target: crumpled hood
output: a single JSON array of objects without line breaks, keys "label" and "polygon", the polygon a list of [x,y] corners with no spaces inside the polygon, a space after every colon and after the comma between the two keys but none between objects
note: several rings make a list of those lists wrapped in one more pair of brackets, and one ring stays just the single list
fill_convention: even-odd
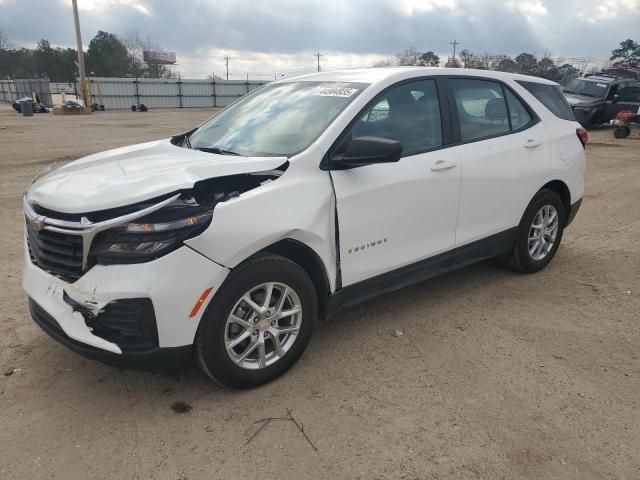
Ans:
[{"label": "crumpled hood", "polygon": [[287,157],[245,157],[213,154],[175,146],[168,139],[125,147],[94,154],[72,162],[54,170],[40,178],[28,189],[26,200],[51,210],[67,213],[84,213],[128,205],[182,189],[191,188],[197,181],[236,174],[273,170],[287,161]]},{"label": "crumpled hood", "polygon": [[596,105],[603,102],[603,99],[601,99],[589,96],[573,94],[565,93],[565,96],[568,102],[572,106],[589,106]]}]

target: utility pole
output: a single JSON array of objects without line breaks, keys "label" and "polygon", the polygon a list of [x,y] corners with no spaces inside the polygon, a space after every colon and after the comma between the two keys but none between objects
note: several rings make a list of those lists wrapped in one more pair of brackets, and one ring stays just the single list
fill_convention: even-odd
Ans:
[{"label": "utility pole", "polygon": [[80,27],[77,4],[77,0],[72,0],[72,4],[74,17],[78,59],[78,64],[81,89],[81,95],[86,107],[91,104],[90,98],[87,98],[87,90],[85,74],[85,69],[83,51]]},{"label": "utility pole", "polygon": [[223,58],[225,59],[226,67],[226,80],[229,80],[229,68],[228,70],[229,65],[229,61],[230,57],[226,56]]},{"label": "utility pole", "polygon": [[450,42],[450,45],[453,45],[453,53],[452,62],[455,62],[456,56],[456,46],[459,45],[459,41],[458,43],[456,39],[454,39],[454,42]]},{"label": "utility pole", "polygon": [[318,52],[313,56],[317,57],[317,71],[320,72],[320,57],[323,56],[320,52]]}]

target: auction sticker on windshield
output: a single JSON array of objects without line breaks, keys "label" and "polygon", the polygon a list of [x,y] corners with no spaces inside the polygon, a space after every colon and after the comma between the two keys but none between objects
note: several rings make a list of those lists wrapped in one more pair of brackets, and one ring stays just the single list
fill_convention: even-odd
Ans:
[{"label": "auction sticker on windshield", "polygon": [[333,87],[328,88],[324,88],[315,94],[320,96],[343,97],[350,97],[359,90],[356,88],[349,88]]}]

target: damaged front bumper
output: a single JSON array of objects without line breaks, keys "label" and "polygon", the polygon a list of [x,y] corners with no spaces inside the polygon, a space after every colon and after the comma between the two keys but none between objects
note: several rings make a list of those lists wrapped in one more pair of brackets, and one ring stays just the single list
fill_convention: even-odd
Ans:
[{"label": "damaged front bumper", "polygon": [[[192,318],[191,311],[203,292],[210,287],[215,293],[228,274],[228,269],[217,264],[188,247],[182,247],[158,259],[145,263],[129,265],[96,265],[73,283],[68,283],[33,264],[25,244],[23,272],[23,286],[28,295],[31,313],[35,322],[52,337],[81,355],[124,368],[164,369],[181,367],[188,361],[198,324],[206,308],[202,308]],[[139,330],[145,333],[132,341],[128,340]]]}]

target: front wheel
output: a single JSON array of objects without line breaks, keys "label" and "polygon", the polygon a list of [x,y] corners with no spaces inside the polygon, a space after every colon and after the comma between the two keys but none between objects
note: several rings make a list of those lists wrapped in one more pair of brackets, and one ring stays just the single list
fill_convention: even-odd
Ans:
[{"label": "front wheel", "polygon": [[202,319],[196,335],[195,352],[200,367],[210,378],[223,385],[235,388],[252,388],[268,382],[280,376],[293,365],[302,354],[311,337],[317,315],[317,298],[313,283],[306,272],[294,262],[278,255],[266,254],[247,260],[233,270],[210,304]]},{"label": "front wheel", "polygon": [[544,189],[539,192],[530,203],[525,212],[517,229],[512,250],[509,254],[508,259],[509,266],[518,271],[525,273],[533,273],[543,269],[551,262],[560,244],[567,216],[566,210],[560,197],[555,191]]}]

